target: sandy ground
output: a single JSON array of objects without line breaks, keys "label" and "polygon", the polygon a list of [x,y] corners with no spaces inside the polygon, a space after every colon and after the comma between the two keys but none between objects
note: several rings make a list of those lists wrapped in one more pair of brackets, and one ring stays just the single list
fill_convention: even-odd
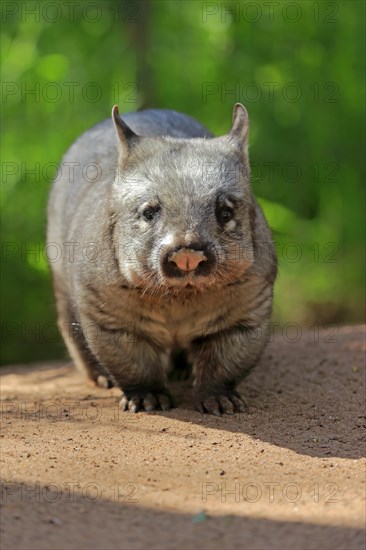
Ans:
[{"label": "sandy ground", "polygon": [[1,498],[1,545],[3,549],[242,549],[363,549],[365,542],[363,529],[365,508],[364,439],[365,418],[364,399],[364,327],[303,333],[297,342],[290,342],[294,334],[276,336],[258,366],[241,387],[248,401],[248,413],[219,418],[201,415],[193,410],[188,383],[176,383],[171,386],[180,406],[169,413],[121,413],[118,407],[118,390],[99,389],[84,381],[69,363],[37,364],[2,368],[2,389],[1,470],[3,482]]}]

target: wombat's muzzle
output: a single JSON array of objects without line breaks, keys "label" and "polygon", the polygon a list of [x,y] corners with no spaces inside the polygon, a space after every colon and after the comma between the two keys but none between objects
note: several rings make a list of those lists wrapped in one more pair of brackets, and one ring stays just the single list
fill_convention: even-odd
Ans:
[{"label": "wombat's muzzle", "polygon": [[166,277],[188,277],[189,275],[198,276],[203,276],[211,274],[216,265],[216,257],[208,245],[192,245],[188,247],[178,247],[165,253],[162,259],[161,266],[163,273]]}]

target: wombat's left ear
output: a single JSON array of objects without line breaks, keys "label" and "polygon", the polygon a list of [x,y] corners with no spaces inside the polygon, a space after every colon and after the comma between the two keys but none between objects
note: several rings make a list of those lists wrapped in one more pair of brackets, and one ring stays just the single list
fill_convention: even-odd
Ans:
[{"label": "wombat's left ear", "polygon": [[249,117],[247,111],[243,105],[237,102],[234,107],[233,114],[233,120],[231,129],[229,133],[230,137],[232,137],[241,147],[245,154],[247,154],[248,150],[249,124]]},{"label": "wombat's left ear", "polygon": [[124,160],[127,157],[133,145],[135,145],[139,138],[139,136],[133,132],[129,126],[123,121],[119,115],[119,110],[117,105],[114,105],[112,112],[112,118],[115,128],[118,139],[118,143],[120,155]]}]

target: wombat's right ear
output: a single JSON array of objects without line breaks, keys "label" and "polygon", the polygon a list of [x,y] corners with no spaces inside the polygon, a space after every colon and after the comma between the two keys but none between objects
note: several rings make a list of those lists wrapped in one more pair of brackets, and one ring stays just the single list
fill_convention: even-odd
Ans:
[{"label": "wombat's right ear", "polygon": [[129,126],[123,121],[119,115],[119,110],[117,105],[114,105],[112,112],[112,118],[115,128],[118,139],[118,146],[121,158],[124,159],[127,157],[131,149],[136,143],[138,140],[139,136],[133,132]]}]

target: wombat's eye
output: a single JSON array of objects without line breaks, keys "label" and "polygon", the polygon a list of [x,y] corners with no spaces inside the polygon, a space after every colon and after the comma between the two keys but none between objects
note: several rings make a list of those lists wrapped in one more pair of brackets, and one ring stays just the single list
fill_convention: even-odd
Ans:
[{"label": "wombat's eye", "polygon": [[234,214],[233,209],[227,206],[223,206],[217,210],[217,216],[219,223],[224,224],[228,222],[232,219]]},{"label": "wombat's eye", "polygon": [[147,207],[143,210],[142,214],[146,221],[152,221],[155,216],[159,210],[159,208],[157,207]]}]

